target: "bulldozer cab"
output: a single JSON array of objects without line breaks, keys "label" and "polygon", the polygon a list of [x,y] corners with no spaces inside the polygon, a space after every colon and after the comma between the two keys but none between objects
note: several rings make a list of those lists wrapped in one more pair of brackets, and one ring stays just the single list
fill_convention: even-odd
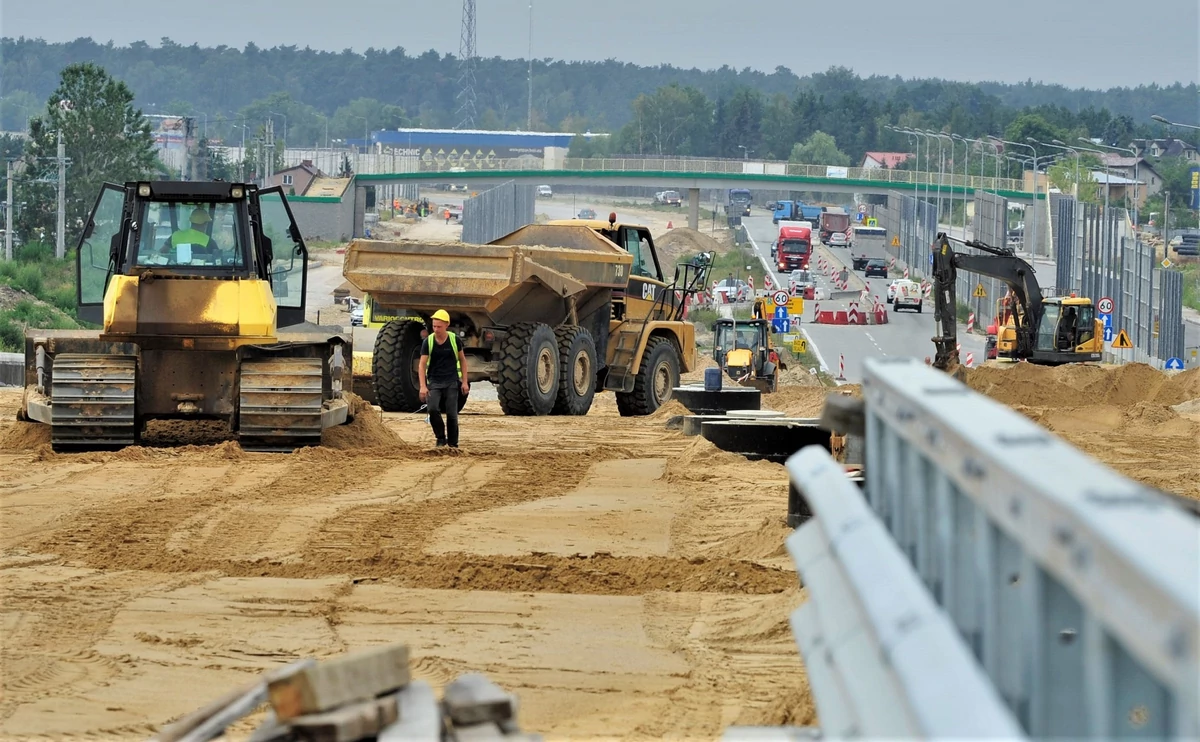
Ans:
[{"label": "bulldozer cab", "polygon": [[144,279],[181,278],[224,280],[255,279],[269,281],[276,306],[278,327],[304,322],[307,250],[281,188],[258,189],[255,185],[218,182],[143,182],[104,185],[82,233],[77,252],[77,299],[80,318],[99,325],[104,321],[104,299],[115,275],[139,276]]}]

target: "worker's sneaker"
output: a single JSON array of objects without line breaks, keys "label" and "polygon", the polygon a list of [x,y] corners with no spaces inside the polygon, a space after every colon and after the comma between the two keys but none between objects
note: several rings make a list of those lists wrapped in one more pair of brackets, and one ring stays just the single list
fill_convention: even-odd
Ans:
[{"label": "worker's sneaker", "polygon": [[439,448],[447,446],[447,442],[444,440],[438,440],[435,445],[435,447]]}]

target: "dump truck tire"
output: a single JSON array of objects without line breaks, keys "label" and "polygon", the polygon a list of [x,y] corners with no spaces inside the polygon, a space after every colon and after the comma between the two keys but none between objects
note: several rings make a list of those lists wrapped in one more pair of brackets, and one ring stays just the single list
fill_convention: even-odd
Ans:
[{"label": "dump truck tire", "polygon": [[558,341],[552,328],[544,323],[518,323],[512,326],[501,347],[497,389],[499,402],[504,414],[518,416],[550,415],[557,399],[559,383],[559,359]]},{"label": "dump truck tire", "polygon": [[564,415],[587,415],[593,401],[596,389],[596,351],[594,341],[589,331],[581,327],[564,327],[556,330],[559,354],[559,385],[556,401],[551,414]]},{"label": "dump truck tire", "polygon": [[378,333],[374,348],[372,367],[372,380],[376,401],[383,410],[391,412],[415,412],[422,404],[419,397],[419,384],[414,365],[420,353],[422,323],[410,320],[394,320],[387,323]]},{"label": "dump truck tire", "polygon": [[619,413],[623,416],[638,416],[651,414],[671,398],[672,390],[679,385],[680,373],[680,358],[674,344],[666,337],[652,337],[647,344],[632,392],[616,394]]}]

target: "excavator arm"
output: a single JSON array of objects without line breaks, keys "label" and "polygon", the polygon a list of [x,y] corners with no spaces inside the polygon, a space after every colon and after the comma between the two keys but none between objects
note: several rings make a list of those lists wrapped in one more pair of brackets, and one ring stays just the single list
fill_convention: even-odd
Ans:
[{"label": "excavator arm", "polygon": [[976,241],[968,241],[961,243],[988,254],[978,255],[954,252],[948,235],[939,233],[933,247],[933,263],[935,326],[936,335],[933,339],[936,351],[933,366],[945,371],[952,371],[959,363],[957,348],[957,311],[956,280],[959,269],[1001,280],[1008,286],[1020,310],[1014,316],[1017,332],[1017,355],[1025,358],[1033,351],[1033,329],[1038,326],[1043,309],[1043,297],[1032,267],[1007,248],[1000,248]]}]

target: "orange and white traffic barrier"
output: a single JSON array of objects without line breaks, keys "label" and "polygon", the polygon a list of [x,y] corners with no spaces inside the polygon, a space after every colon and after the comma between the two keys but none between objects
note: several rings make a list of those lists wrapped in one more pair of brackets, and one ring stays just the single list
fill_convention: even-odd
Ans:
[{"label": "orange and white traffic barrier", "polygon": [[844,355],[839,355],[839,374],[836,378],[840,381],[845,381],[846,379],[844,375]]},{"label": "orange and white traffic barrier", "polygon": [[904,279],[908,279],[910,274],[909,273],[909,269],[906,267],[903,272],[903,277]]},{"label": "orange and white traffic barrier", "polygon": [[965,365],[969,368],[973,367],[974,359],[973,353],[967,352],[965,359]]},{"label": "orange and white traffic barrier", "polygon": [[975,314],[971,311],[968,316],[966,327],[966,332],[970,334],[973,330],[975,321]]}]

